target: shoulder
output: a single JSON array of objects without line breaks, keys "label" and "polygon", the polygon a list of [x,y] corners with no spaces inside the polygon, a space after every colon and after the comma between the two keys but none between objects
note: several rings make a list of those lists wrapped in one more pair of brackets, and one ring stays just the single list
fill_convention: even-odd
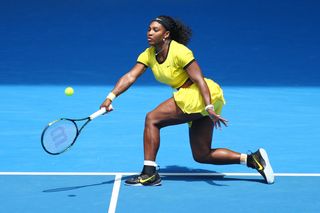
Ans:
[{"label": "shoulder", "polygon": [[172,48],[173,49],[177,52],[179,53],[192,52],[188,47],[182,44],[177,42],[178,41],[172,40],[170,45]]},{"label": "shoulder", "polygon": [[140,54],[145,54],[152,55],[150,54],[154,53],[154,46],[153,48],[152,46],[147,48]]},{"label": "shoulder", "polygon": [[141,53],[140,54],[138,57],[137,62],[140,63],[144,64],[147,67],[151,65],[153,63],[151,62],[153,57],[152,58],[152,54],[154,54],[154,47],[149,47],[147,48]]},{"label": "shoulder", "polygon": [[140,53],[138,57],[139,59],[143,58],[143,59],[147,60],[152,57],[152,54],[154,54],[154,47],[150,47],[146,48],[143,52]]},{"label": "shoulder", "polygon": [[172,47],[173,51],[172,55],[175,59],[176,63],[181,67],[185,69],[187,66],[195,60],[193,53],[188,47],[175,41],[172,41]]}]

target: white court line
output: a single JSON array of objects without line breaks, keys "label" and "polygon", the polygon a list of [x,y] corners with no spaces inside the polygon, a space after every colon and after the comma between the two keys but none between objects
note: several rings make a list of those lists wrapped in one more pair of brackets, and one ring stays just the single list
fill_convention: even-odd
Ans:
[{"label": "white court line", "polygon": [[122,175],[119,175],[119,174],[115,176],[115,179],[113,188],[110,202],[109,207],[108,213],[115,213],[117,204],[118,197],[120,189]]},{"label": "white court line", "polygon": [[[129,176],[138,174],[140,173],[118,172],[0,172],[0,176],[3,175],[29,176],[118,176],[116,175],[125,176]],[[180,172],[182,173],[159,173],[160,175],[165,176],[260,176],[260,174],[258,173],[184,173]],[[320,177],[320,173],[274,173],[275,176],[294,177]]]},{"label": "white court line", "polygon": [[[140,173],[132,173],[110,172],[0,172],[0,177],[1,175],[24,176],[115,176],[115,178],[111,197],[109,206],[108,213],[115,213],[119,195],[121,183],[122,176],[129,176],[138,174]],[[260,176],[260,173],[158,173],[162,176]],[[320,177],[320,173],[274,173],[275,176],[298,177]]]}]

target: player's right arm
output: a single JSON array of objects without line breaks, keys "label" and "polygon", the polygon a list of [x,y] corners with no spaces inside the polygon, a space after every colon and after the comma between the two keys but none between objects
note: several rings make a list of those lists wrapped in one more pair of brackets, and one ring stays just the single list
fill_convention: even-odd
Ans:
[{"label": "player's right arm", "polygon": [[[128,72],[120,78],[111,92],[116,96],[118,96],[127,90],[138,78],[140,76],[145,72],[147,68],[144,64],[138,63],[136,63],[134,67]],[[100,108],[104,107],[107,109],[109,109],[109,107],[112,101],[108,98],[107,97],[101,105]]]}]

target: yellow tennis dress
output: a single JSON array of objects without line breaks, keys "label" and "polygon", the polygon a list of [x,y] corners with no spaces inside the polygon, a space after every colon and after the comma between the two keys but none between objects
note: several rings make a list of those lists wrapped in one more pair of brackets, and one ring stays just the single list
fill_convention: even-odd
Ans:
[{"label": "yellow tennis dress", "polygon": [[[155,77],[158,81],[168,85],[175,89],[178,89],[173,95],[175,101],[178,106],[183,112],[188,114],[195,113],[200,113],[204,115],[208,115],[204,108],[205,108],[205,104],[202,96],[199,89],[196,84],[192,84],[192,85],[186,88],[179,88],[188,80],[189,76],[185,69],[187,67],[195,60],[192,51],[182,44],[172,40],[169,45],[167,57],[164,62],[160,63],[156,60],[155,49],[153,46],[150,47],[140,54],[137,60],[138,63],[143,63],[146,67],[150,67]],[[211,96],[211,101],[214,106],[214,109],[217,114],[220,114],[223,106],[225,104],[225,100],[223,96],[223,92],[219,85],[210,79],[204,78],[209,88]]]}]

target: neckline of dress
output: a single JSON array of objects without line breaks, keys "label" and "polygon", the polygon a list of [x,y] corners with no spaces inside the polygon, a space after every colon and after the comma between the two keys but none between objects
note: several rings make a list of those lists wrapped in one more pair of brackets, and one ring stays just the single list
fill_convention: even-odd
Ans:
[{"label": "neckline of dress", "polygon": [[[155,58],[158,64],[163,64],[166,60],[169,54],[170,50],[170,48],[172,40],[170,40],[168,46],[168,50],[166,55],[163,61],[161,62],[158,61],[157,56],[158,55],[154,55]],[[155,48],[154,51],[155,53]]]}]

